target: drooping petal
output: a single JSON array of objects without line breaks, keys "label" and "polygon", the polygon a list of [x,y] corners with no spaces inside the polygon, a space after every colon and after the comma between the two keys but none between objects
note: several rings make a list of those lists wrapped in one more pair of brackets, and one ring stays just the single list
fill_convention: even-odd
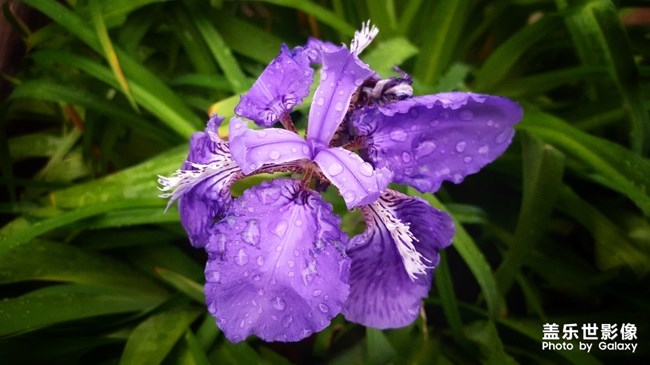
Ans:
[{"label": "drooping petal", "polygon": [[343,313],[346,319],[366,326],[384,329],[406,326],[417,318],[421,305],[421,299],[427,296],[431,285],[433,268],[438,264],[440,250],[450,245],[454,232],[453,220],[444,212],[436,209],[417,197],[410,197],[388,189],[376,202],[361,208],[366,220],[367,227],[365,232],[352,238],[347,251],[352,260],[350,275],[350,295],[343,309]]},{"label": "drooping petal", "polygon": [[313,70],[310,66],[311,59],[314,55],[312,50],[296,47],[291,51],[284,44],[279,54],[266,68],[251,88],[248,93],[242,96],[240,102],[235,109],[237,114],[252,120],[260,126],[270,127],[293,110],[294,106],[301,104],[303,98],[309,94],[309,88],[313,80]]},{"label": "drooping petal", "polygon": [[323,64],[321,70],[321,81],[315,93],[310,110],[307,137],[313,144],[327,147],[339,125],[342,121],[348,109],[352,95],[365,79],[375,73],[355,55],[350,52],[346,47],[340,47],[337,51],[331,52],[322,51]]},{"label": "drooping petal", "polygon": [[377,166],[389,168],[394,174],[394,181],[410,185],[422,192],[435,192],[443,181],[462,182],[465,176],[478,172],[482,167],[494,160],[506,150],[514,134],[514,125],[522,119],[522,109],[518,104],[506,98],[494,96],[457,92],[452,92],[411,98],[381,106],[368,107],[356,112],[352,119],[360,135],[365,136],[369,156]]},{"label": "drooping petal", "polygon": [[169,177],[160,176],[158,181],[163,192],[160,196],[164,198],[169,198],[167,209],[174,201],[179,200],[179,210],[181,222],[187,233],[192,245],[196,247],[205,247],[209,235],[208,231],[213,224],[213,220],[221,214],[231,201],[230,188],[235,181],[244,175],[232,158],[227,141],[222,140],[218,135],[218,128],[223,119],[215,115],[209,120],[205,132],[197,132],[192,136],[187,160],[182,167]]},{"label": "drooping petal", "polygon": [[255,130],[248,128],[247,123],[239,118],[233,117],[230,122],[229,138],[232,155],[235,160],[245,174],[249,174],[258,169],[266,165],[281,165],[285,163],[302,159],[311,159],[311,153],[307,143],[297,133],[286,130],[277,128],[271,128],[259,130]]},{"label": "drooping petal", "polygon": [[251,335],[255,335],[266,341],[298,341],[326,327],[334,316],[339,312],[348,295],[349,258],[343,253],[347,235],[339,230],[340,219],[332,211],[331,205],[323,201],[316,192],[302,188],[299,182],[287,179],[280,179],[270,182],[265,182],[244,192],[243,196],[234,201],[227,215],[215,228],[207,249],[209,257],[205,272],[206,280],[205,292],[209,311],[216,317],[218,325],[231,342],[239,342]]},{"label": "drooping petal", "polygon": [[333,184],[337,187],[348,208],[351,209],[357,206],[369,204],[377,199],[382,191],[386,188],[392,177],[390,173],[387,169],[374,169],[372,165],[362,160],[357,154],[339,147],[334,147],[322,150],[315,156],[314,160],[319,166],[322,172],[328,179]]}]

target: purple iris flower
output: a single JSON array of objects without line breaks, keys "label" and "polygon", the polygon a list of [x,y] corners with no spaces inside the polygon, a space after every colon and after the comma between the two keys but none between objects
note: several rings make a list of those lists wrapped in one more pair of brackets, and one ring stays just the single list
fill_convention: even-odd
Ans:
[{"label": "purple iris flower", "polygon": [[[435,192],[444,180],[458,183],[504,153],[514,134],[513,126],[523,117],[519,105],[503,97],[459,92],[413,97],[410,77],[401,71],[398,77],[381,79],[358,56],[379,31],[366,23],[348,48],[313,39],[305,46],[291,49],[283,46],[277,58],[272,61],[235,109],[237,116],[230,119],[228,142],[221,139],[216,132],[223,118],[212,116],[205,131],[193,135],[187,160],[173,176],[159,179],[165,196],[179,202],[180,218],[193,246],[204,248],[208,254],[205,291],[208,309],[227,338],[236,343],[253,334],[266,341],[298,341],[328,326],[333,317],[341,312],[347,320],[380,329],[403,327],[415,321],[431,286],[433,271],[439,260],[439,251],[451,244],[455,224],[448,214],[434,208],[423,200],[387,188],[390,182],[410,185],[422,192]],[[366,221],[366,231],[351,238],[339,228],[341,220],[319,194],[330,184],[336,187],[349,209],[360,209]],[[314,67],[320,67],[320,81],[312,99],[305,138],[295,131],[290,114],[308,96],[314,73]],[[230,194],[232,183],[245,176],[287,171],[301,179],[279,178],[250,188],[235,199]],[[262,129],[250,128],[248,119]],[[285,128],[271,128],[278,122]]]}]

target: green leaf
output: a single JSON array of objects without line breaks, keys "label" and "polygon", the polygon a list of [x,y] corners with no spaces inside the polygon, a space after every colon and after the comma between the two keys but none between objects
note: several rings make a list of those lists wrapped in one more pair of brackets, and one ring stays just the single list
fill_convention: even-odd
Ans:
[{"label": "green leaf", "polygon": [[545,113],[530,105],[525,105],[524,121],[518,125],[517,129],[526,131],[550,144],[580,161],[585,171],[580,171],[586,174],[593,180],[626,196],[640,209],[647,215],[650,215],[650,198],[647,192],[647,185],[650,180],[650,161],[641,157],[637,154],[617,144],[602,138],[594,137],[575,128],[555,116]]},{"label": "green leaf", "polygon": [[503,294],[507,293],[519,270],[526,258],[542,238],[547,228],[547,223],[561,188],[564,168],[564,156],[550,145],[546,145],[525,133],[521,133],[523,147],[523,200],[517,225],[512,243],[496,273],[497,282]]},{"label": "green leaf", "polygon": [[519,59],[524,55],[526,51],[533,47],[550,32],[561,24],[561,19],[551,15],[545,15],[534,23],[526,26],[513,35],[496,49],[483,64],[477,73],[474,82],[475,89],[481,91],[488,91],[493,89],[504,79],[507,74]]},{"label": "green leaf", "polygon": [[310,0],[262,0],[265,2],[277,5],[296,9],[311,15],[325,24],[330,26],[344,36],[350,37],[354,36],[355,28],[346,23],[342,18],[337,17],[334,13]]},{"label": "green leaf", "polygon": [[197,11],[190,11],[189,15],[193,20],[199,32],[202,36],[205,43],[222,70],[226,78],[231,85],[234,93],[242,93],[250,86],[244,74],[240,68],[230,49],[226,44],[222,37],[219,33],[203,14]]},{"label": "green leaf", "polygon": [[364,61],[368,63],[370,67],[383,77],[395,76],[394,66],[398,66],[408,59],[414,56],[418,53],[418,49],[405,38],[398,37],[396,38],[392,38],[384,41],[378,42],[376,46],[372,46],[368,52],[362,56]]},{"label": "green leaf", "polygon": [[182,275],[170,270],[163,268],[156,268],[156,271],[161,278],[166,282],[200,304],[205,304],[205,299],[204,290],[202,285]]},{"label": "green leaf", "polygon": [[489,365],[513,365],[518,363],[512,357],[505,352],[504,347],[494,322],[490,321],[477,321],[467,326],[466,330],[467,336],[476,343],[484,357],[482,363]]},{"label": "green leaf", "polygon": [[446,318],[455,341],[460,344],[466,345],[467,339],[464,332],[462,319],[459,310],[450,270],[449,269],[446,257],[446,252],[442,251],[440,254],[440,260],[435,272],[435,287],[439,293],[441,304]]},{"label": "green leaf", "polygon": [[216,14],[215,21],[215,25],[226,43],[233,51],[238,53],[258,62],[265,64],[269,63],[273,58],[279,54],[283,40],[272,33],[262,29],[250,23],[236,17],[233,17],[224,13]]},{"label": "green leaf", "polygon": [[[456,230],[452,247],[459,253],[461,257],[468,266],[480,288],[487,305],[489,314],[491,318],[496,318],[500,312],[503,304],[494,274],[485,257],[471,237],[460,223],[454,218]],[[434,196],[430,194],[421,194],[415,188],[407,187],[408,195],[419,196],[427,201],[433,206],[438,209],[446,210],[443,204]]]},{"label": "green leaf", "polygon": [[161,297],[139,294],[110,291],[76,285],[59,285],[34,291],[16,298],[4,299],[0,302],[0,335],[11,335],[35,330],[63,322],[104,315],[144,311],[154,307],[162,302]]},{"label": "green leaf", "polygon": [[368,327],[366,329],[367,352],[368,364],[372,364],[374,365],[391,363],[397,354],[395,350],[381,330]]},{"label": "green leaf", "polygon": [[598,245],[596,248],[598,262],[603,270],[624,265],[630,267],[638,276],[643,276],[650,271],[650,251],[640,249],[629,240],[628,235],[596,208],[583,199],[568,187],[564,187],[558,200],[558,208],[573,218],[586,228],[594,238]]},{"label": "green leaf", "polygon": [[[139,62],[115,46],[115,53],[120,60],[126,76],[130,83],[134,96],[138,102],[154,114],[159,115],[161,120],[166,121],[170,127],[184,137],[188,137],[196,130],[194,126],[201,124],[187,106],[156,76]],[[101,46],[96,36],[82,19],[59,3],[55,2],[32,0],[25,0],[24,2],[46,15],[97,52],[101,52]],[[109,76],[102,81],[119,86],[114,76],[110,71],[106,70]],[[63,52],[61,58],[70,54]]]},{"label": "green leaf", "polygon": [[[557,0],[558,7],[564,11],[566,24],[571,34],[576,51],[583,64],[593,66],[606,66],[613,79],[623,100],[624,108],[631,122],[630,139],[633,150],[644,154],[650,149],[650,118],[643,102],[639,73],[627,35],[621,23],[618,11],[612,2],[608,0],[575,1],[571,0]],[[609,86],[600,84],[601,93],[610,93]]]},{"label": "green leaf", "polygon": [[144,292],[153,295],[166,296],[166,291],[161,287],[141,273],[119,261],[69,245],[50,242],[36,242],[21,246],[0,255],[0,284],[14,283],[33,280],[77,283],[109,288],[121,291]]},{"label": "green leaf", "polygon": [[160,364],[171,350],[176,343],[190,328],[189,327],[199,315],[201,311],[194,308],[174,308],[163,312],[152,315],[136,327],[129,337],[120,361],[120,365],[135,365],[140,364],[147,365]]},{"label": "green leaf", "polygon": [[421,82],[428,84],[435,84],[451,63],[452,57],[458,48],[459,41],[461,34],[472,8],[472,4],[467,2],[457,1],[440,1],[434,3],[430,14],[422,18],[427,20],[427,31],[422,36],[420,51],[419,56],[415,63],[413,75]]}]

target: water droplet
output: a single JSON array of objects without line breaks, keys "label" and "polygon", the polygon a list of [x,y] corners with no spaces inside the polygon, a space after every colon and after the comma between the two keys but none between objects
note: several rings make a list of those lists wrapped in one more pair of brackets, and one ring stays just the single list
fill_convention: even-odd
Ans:
[{"label": "water droplet", "polygon": [[254,275],[253,274],[252,280],[255,281],[260,281],[261,279],[260,275],[256,275],[258,274]]},{"label": "water droplet", "polygon": [[413,118],[417,118],[419,115],[418,111],[414,108],[412,108],[409,112],[410,116]]},{"label": "water droplet", "polygon": [[255,163],[251,163],[249,166],[250,170],[255,170],[257,166],[256,165]]},{"label": "water droplet", "polygon": [[467,156],[463,159],[465,163],[470,163],[472,161],[472,157],[468,156]]},{"label": "water droplet", "polygon": [[287,221],[283,220],[280,220],[272,231],[272,233],[273,233],[280,238],[283,238],[286,232],[288,225]]},{"label": "water droplet", "polygon": [[316,102],[318,106],[319,105],[320,106],[324,105],[325,99],[323,97],[319,97],[321,98],[318,98]]},{"label": "water droplet", "polygon": [[321,73],[321,79],[322,81],[327,80],[328,74],[328,73],[323,71],[326,69],[323,69]]},{"label": "water droplet", "polygon": [[305,146],[302,147],[302,152],[305,154],[309,154],[309,147]]},{"label": "water droplet", "polygon": [[288,328],[291,324],[293,321],[293,317],[292,315],[288,315],[284,317],[283,318],[282,320],[284,328]]},{"label": "water droplet", "polygon": [[356,78],[354,82],[355,86],[359,86],[365,81],[361,78]]},{"label": "water droplet", "polygon": [[464,151],[466,146],[466,142],[462,141],[461,141],[456,144],[456,151],[460,153]]},{"label": "water droplet", "polygon": [[343,89],[339,89],[338,94],[340,95],[344,95],[344,93],[345,93]]},{"label": "water droplet", "polygon": [[335,106],[335,110],[339,112],[343,111],[343,104],[341,102],[337,102]]},{"label": "water droplet", "polygon": [[217,271],[213,271],[212,274],[212,281],[217,282],[215,283],[220,283],[221,281],[221,274]]},{"label": "water droplet", "polygon": [[334,162],[328,167],[328,171],[331,176],[335,176],[339,174],[343,171],[343,166],[340,164],[336,162]]},{"label": "water droplet", "polygon": [[258,293],[259,296],[263,296],[265,293],[264,289],[260,288],[257,293]]},{"label": "water droplet", "polygon": [[481,147],[476,151],[480,154],[487,154],[489,151],[489,146],[485,145]]},{"label": "water droplet", "polygon": [[263,138],[263,137],[267,136],[267,132],[263,130],[259,130],[257,133],[257,137],[259,138]]},{"label": "water droplet", "polygon": [[488,125],[486,126],[493,126],[494,123],[493,120],[488,120],[486,124]]},{"label": "water droplet", "polygon": [[464,110],[460,112],[460,119],[467,121],[469,121],[473,119],[474,117],[474,115],[472,111],[468,110]]},{"label": "water droplet", "polygon": [[247,243],[252,245],[256,245],[259,243],[260,235],[260,230],[258,222],[256,219],[251,219],[246,222],[246,226],[241,234],[243,241]]},{"label": "water droplet", "polygon": [[295,257],[299,257],[300,256],[300,252],[298,250],[294,250],[293,254],[294,254]]},{"label": "water droplet", "polygon": [[373,168],[371,164],[367,162],[363,162],[359,167],[359,172],[363,175],[369,177],[371,177],[373,174],[374,169]]},{"label": "water droplet", "polygon": [[271,302],[273,307],[278,310],[284,310],[286,306],[286,302],[281,298],[280,297],[276,297],[271,300]]},{"label": "water droplet", "polygon": [[269,152],[269,158],[273,160],[277,160],[280,156],[280,153],[277,151],[273,151]]},{"label": "water droplet", "polygon": [[441,169],[435,172],[439,176],[446,175],[450,173],[450,169],[446,167],[445,167]]},{"label": "water droplet", "polygon": [[510,136],[510,130],[507,129],[498,135],[495,141],[499,144],[504,143]]},{"label": "water droplet", "polygon": [[343,197],[345,201],[345,202],[350,203],[353,201],[354,201],[356,194],[352,191],[346,191],[348,192],[344,193]]},{"label": "water droplet", "polygon": [[291,278],[295,276],[295,273],[292,271],[288,273],[288,277],[292,277]]},{"label": "water droplet", "polygon": [[291,150],[292,153],[296,153],[297,151],[298,150],[294,147],[292,147]]},{"label": "water droplet", "polygon": [[263,266],[265,261],[264,262],[264,258],[262,256],[258,256],[256,260],[257,265],[259,266]]},{"label": "water droplet", "polygon": [[318,306],[320,311],[324,313],[330,312],[328,311],[330,310],[329,308],[326,304],[322,303],[321,302]]},{"label": "water droplet", "polygon": [[403,152],[401,157],[403,162],[408,163],[411,159],[411,155],[407,152]]},{"label": "water droplet", "polygon": [[319,289],[315,289],[314,291],[313,289],[312,296],[317,297],[321,295],[322,291],[322,290]]},{"label": "water droplet", "polygon": [[295,225],[299,227],[303,225],[303,222],[300,220],[296,220],[295,223]]},{"label": "water droplet", "polygon": [[425,156],[427,156],[431,154],[436,148],[436,144],[432,141],[424,141],[419,144],[416,148],[416,159],[419,159]]},{"label": "water droplet", "polygon": [[295,262],[291,260],[290,259],[287,263],[289,267],[293,267],[295,266]]},{"label": "water droplet", "polygon": [[248,261],[248,256],[243,249],[240,249],[237,253],[235,260],[236,264],[240,266],[244,266]]},{"label": "water droplet", "polygon": [[240,328],[244,328],[245,326],[245,321],[243,318],[240,322],[239,326]]},{"label": "water droplet", "polygon": [[452,180],[453,182],[457,184],[462,182],[463,178],[462,175],[458,174],[454,174]]},{"label": "water droplet", "polygon": [[407,133],[401,128],[396,128],[391,131],[389,135],[392,140],[394,141],[401,142],[406,140],[407,138]]}]

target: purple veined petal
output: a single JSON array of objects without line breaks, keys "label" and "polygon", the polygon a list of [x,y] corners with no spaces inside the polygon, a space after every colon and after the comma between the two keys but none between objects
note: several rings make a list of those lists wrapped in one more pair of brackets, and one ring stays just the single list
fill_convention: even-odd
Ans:
[{"label": "purple veined petal", "polygon": [[316,156],[314,160],[319,166],[322,172],[328,179],[333,184],[337,187],[349,210],[360,205],[369,204],[377,199],[382,191],[386,188],[392,177],[391,173],[386,169],[376,169],[369,163],[362,160],[357,154],[339,147],[335,147],[321,150]]},{"label": "purple veined petal", "polygon": [[240,102],[235,109],[237,114],[252,120],[259,126],[270,127],[293,110],[294,106],[301,104],[303,98],[308,95],[310,86],[313,81],[313,70],[310,66],[311,59],[314,55],[314,51],[300,47],[289,50],[286,45],[283,45],[279,54],[266,68],[251,88],[248,93],[242,96]]},{"label": "purple veined petal", "polygon": [[361,84],[369,77],[375,73],[355,55],[350,52],[346,47],[341,47],[336,52],[322,52],[323,62],[321,70],[321,81],[314,95],[310,110],[307,134],[307,140],[315,141],[317,145],[327,146],[343,119],[348,109],[352,95]]},{"label": "purple veined petal", "polygon": [[365,232],[352,238],[347,251],[352,260],[350,272],[350,294],[342,312],[347,320],[371,327],[383,329],[403,327],[411,323],[417,318],[421,305],[421,300],[427,296],[431,285],[433,269],[439,262],[439,251],[451,244],[454,232],[454,223],[449,215],[432,207],[424,201],[416,197],[410,197],[388,189],[376,202],[361,208],[367,223],[367,228]]},{"label": "purple veined petal", "polygon": [[514,135],[514,125],[521,120],[523,113],[521,107],[516,103],[506,98],[494,96],[459,92],[453,92],[411,98],[380,107],[374,106],[359,111],[352,117],[354,125],[360,135],[365,136],[369,156],[377,166],[389,168],[394,174],[394,181],[410,185],[422,192],[435,192],[443,181],[462,182],[465,176],[478,172],[482,167],[499,157],[508,147]]},{"label": "purple veined petal", "polygon": [[206,247],[209,257],[205,270],[206,280],[205,292],[208,308],[227,338],[233,342],[240,342],[252,334],[266,341],[298,341],[325,328],[340,311],[348,295],[349,258],[343,252],[348,236],[339,229],[340,219],[332,211],[331,205],[323,201],[316,192],[302,188],[298,181],[285,179],[264,182],[244,192],[243,196],[233,201],[228,214],[214,229],[210,242]]},{"label": "purple veined petal", "polygon": [[205,132],[197,132],[192,136],[187,160],[182,167],[169,177],[159,176],[160,189],[163,193],[159,197],[169,198],[168,209],[174,201],[179,200],[179,211],[182,224],[188,234],[191,244],[196,247],[204,247],[208,239],[208,231],[212,225],[212,221],[227,207],[231,200],[230,188],[235,181],[243,176],[242,172],[232,159],[228,144],[218,136],[218,128],[223,118],[214,115],[208,122]]},{"label": "purple veined petal", "polygon": [[250,129],[246,122],[234,116],[230,121],[229,138],[232,155],[234,159],[246,175],[266,165],[281,165],[285,163],[303,159],[311,159],[311,151],[304,139],[294,132],[277,128],[271,128],[258,130]]}]

